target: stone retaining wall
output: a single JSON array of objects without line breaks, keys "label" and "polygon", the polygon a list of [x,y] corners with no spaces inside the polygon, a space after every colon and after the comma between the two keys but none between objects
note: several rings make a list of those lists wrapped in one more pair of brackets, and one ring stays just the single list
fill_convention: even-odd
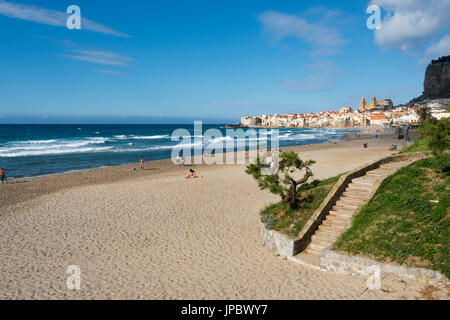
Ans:
[{"label": "stone retaining wall", "polygon": [[269,230],[265,228],[264,224],[262,224],[260,230],[260,234],[262,242],[265,246],[274,251],[274,253],[280,256],[285,257],[290,257],[294,256],[298,249],[296,248],[298,241],[295,240],[283,234],[276,231]]},{"label": "stone retaining wall", "polygon": [[323,270],[356,276],[368,277],[373,275],[373,266],[378,266],[380,269],[380,275],[381,279],[385,278],[390,279],[395,279],[403,281],[422,281],[429,284],[433,284],[437,285],[450,283],[448,279],[444,275],[437,271],[421,268],[409,268],[405,266],[401,266],[387,263],[383,263],[367,258],[352,256],[336,252],[328,249],[324,249],[321,254],[320,259],[320,268]]}]

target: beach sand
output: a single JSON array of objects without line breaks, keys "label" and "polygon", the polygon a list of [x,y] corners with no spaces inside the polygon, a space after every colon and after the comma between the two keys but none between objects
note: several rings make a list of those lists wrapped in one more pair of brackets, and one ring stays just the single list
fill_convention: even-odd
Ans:
[{"label": "beach sand", "polygon": [[[121,166],[22,180],[0,187],[0,261],[0,299],[264,299],[422,299],[423,284],[383,280],[383,290],[366,290],[366,279],[320,271],[276,256],[259,242],[259,210],[265,205],[279,200],[277,196],[259,190],[255,181],[245,173],[245,165],[196,166],[196,170],[204,179],[189,180],[185,179],[189,167],[177,167],[167,160],[146,163],[146,170],[129,171],[139,164]],[[283,148],[296,150],[303,158],[307,153],[317,162],[312,169],[318,179],[335,176],[391,154],[387,147],[397,142],[389,139],[369,140],[369,150],[362,149],[363,139],[315,146]],[[66,289],[66,270],[70,264],[81,267],[81,290]],[[436,297],[448,299],[444,289],[435,293]]]}]

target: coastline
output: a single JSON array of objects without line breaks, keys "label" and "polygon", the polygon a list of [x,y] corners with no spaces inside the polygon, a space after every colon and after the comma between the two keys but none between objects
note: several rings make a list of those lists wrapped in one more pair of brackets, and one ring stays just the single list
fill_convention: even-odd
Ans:
[{"label": "coastline", "polygon": [[[421,284],[405,284],[387,279],[384,284],[390,288],[389,293],[378,290],[364,292],[367,279],[319,271],[279,258],[260,244],[259,233],[260,223],[258,213],[265,205],[279,200],[277,196],[260,190],[252,177],[246,174],[244,165],[199,165],[195,170],[205,178],[192,180],[185,179],[188,167],[178,167],[167,160],[146,163],[146,171],[129,171],[134,165],[126,165],[32,179],[27,182],[2,188],[1,199],[11,201],[10,205],[2,207],[0,219],[0,258],[3,262],[0,277],[0,298],[5,299],[264,299],[413,299],[420,296]],[[380,140],[351,140],[319,145],[281,148],[285,150],[292,149],[317,161],[312,168],[316,179],[324,179],[392,154],[387,148],[395,142],[394,137]],[[67,291],[65,271],[69,265],[78,265],[82,271],[81,291]],[[369,142],[369,149],[363,149],[362,142]]]},{"label": "coastline", "polygon": [[[9,180],[26,179],[47,175],[119,165],[132,163],[138,160],[137,156],[143,156],[146,161],[164,160],[170,158],[172,149],[178,144],[169,137],[170,130],[176,130],[174,125],[159,127],[150,125],[138,129],[128,126],[115,128],[90,126],[82,127],[82,130],[76,130],[74,125],[69,129],[62,127],[42,127],[26,126],[24,130],[36,131],[36,135],[26,140],[20,136],[20,130],[15,129],[11,136],[1,143],[0,164],[6,169]],[[280,146],[299,145],[314,143],[323,143],[341,140],[343,135],[355,132],[347,130],[329,130],[325,129],[309,130],[291,130],[285,129],[280,131]],[[199,141],[189,141],[184,139],[180,144],[195,145]],[[204,128],[206,133],[208,129],[217,129],[217,126],[208,125]],[[221,129],[221,133],[225,136],[234,134]],[[60,133],[66,129],[71,132],[68,136]],[[212,140],[215,144],[223,140],[219,137]],[[55,131],[55,135],[47,135],[46,130]],[[183,126],[192,131],[188,124]],[[25,135],[31,137],[29,132]],[[243,140],[239,136],[237,140]]]},{"label": "coastline", "polygon": [[[7,188],[4,188],[0,194],[0,204],[8,206],[21,202],[31,200],[37,197],[73,188],[99,184],[114,183],[129,180],[168,174],[183,174],[191,168],[196,167],[196,170],[203,170],[207,168],[218,166],[217,164],[213,165],[207,165],[204,163],[200,165],[175,166],[169,157],[168,159],[164,159],[145,162],[145,170],[139,170],[139,163],[131,163],[70,171],[37,176],[14,179],[8,181]],[[347,141],[373,139],[374,132],[368,131],[362,131],[359,139],[352,136],[343,136],[342,140],[336,141],[337,144]],[[311,145],[302,145],[300,146],[291,146],[279,147],[283,150],[300,152],[310,150]],[[335,143],[335,142],[323,142],[325,143],[312,144],[314,150],[322,149]]]}]

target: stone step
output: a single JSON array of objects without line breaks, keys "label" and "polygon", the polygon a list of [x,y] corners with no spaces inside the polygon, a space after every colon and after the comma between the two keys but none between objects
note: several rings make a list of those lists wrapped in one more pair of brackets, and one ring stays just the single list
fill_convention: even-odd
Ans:
[{"label": "stone step", "polygon": [[359,192],[353,191],[349,190],[351,191],[346,191],[341,195],[348,198],[351,198],[358,199],[362,200],[367,198],[369,193],[370,192]]},{"label": "stone step", "polygon": [[349,204],[354,204],[359,205],[363,200],[358,198],[354,198],[343,196],[341,196],[338,201],[337,203],[341,202]]},{"label": "stone step", "polygon": [[352,218],[356,212],[346,212],[336,209],[338,210],[334,209],[329,212],[328,217],[335,219],[337,219],[343,221],[347,221],[351,219],[353,219]]},{"label": "stone step", "polygon": [[390,170],[376,169],[377,170],[373,170],[366,173],[367,176],[374,177],[386,177],[390,175],[394,172],[394,170]]},{"label": "stone step", "polygon": [[332,211],[337,211],[346,212],[353,215],[354,214],[358,211],[359,207],[360,206],[351,206],[342,204],[338,204],[333,207]]},{"label": "stone step", "polygon": [[[334,221],[342,223],[345,223],[352,219],[353,215],[351,214],[343,213],[345,214],[334,214],[332,215],[330,210],[328,217],[327,215],[326,221]],[[334,213],[337,211],[333,211]]]},{"label": "stone step", "polygon": [[320,253],[312,252],[306,252],[309,250],[307,250],[295,256],[294,257],[295,260],[298,260],[304,263],[315,266],[320,266]]},{"label": "stone step", "polygon": [[345,227],[336,227],[338,226],[329,227],[321,225],[319,227],[319,231],[328,233],[332,233],[340,235],[345,229]]},{"label": "stone step", "polygon": [[344,208],[351,209],[355,211],[357,211],[360,207],[360,205],[355,203],[352,203],[344,202],[341,200],[339,200],[336,205],[335,207],[338,208]]},{"label": "stone step", "polygon": [[322,241],[324,242],[331,241],[334,243],[339,237],[338,235],[334,234],[326,233],[322,232],[318,232],[312,236],[312,241]]},{"label": "stone step", "polygon": [[336,204],[330,211],[341,211],[339,212],[346,213],[352,215],[355,213],[355,209],[351,208],[343,207]]},{"label": "stone step", "polygon": [[338,224],[336,225],[343,224],[347,224],[352,218],[352,216],[351,215],[343,216],[336,216],[328,215],[327,219],[323,222],[326,222],[332,224]]},{"label": "stone step", "polygon": [[347,201],[339,200],[337,204],[336,203],[336,208],[342,207],[345,208],[353,210],[352,214],[353,214],[360,209],[363,203],[363,201],[362,200],[358,202],[351,202]]},{"label": "stone step", "polygon": [[310,248],[319,252],[320,252],[324,249],[328,248],[328,244],[320,243],[314,241],[309,244],[309,248]]},{"label": "stone step", "polygon": [[371,185],[360,185],[351,183],[347,188],[346,191],[363,192],[368,192],[372,190],[373,186]]},{"label": "stone step", "polygon": [[327,227],[343,227],[347,226],[347,225],[349,221],[348,220],[350,220],[352,219],[349,219],[346,221],[345,220],[331,219],[327,219],[321,224]]},{"label": "stone step", "polygon": [[392,162],[380,165],[380,169],[392,170],[396,170],[401,168],[409,164],[409,162],[405,162],[402,161],[398,162]]},{"label": "stone step", "polygon": [[361,192],[361,193],[366,191],[372,187],[367,185],[362,185],[358,184],[350,183],[347,187],[345,191],[348,191]]},{"label": "stone step", "polygon": [[396,169],[387,169],[380,168],[370,171],[371,172],[381,173],[385,175],[390,175],[394,173]]},{"label": "stone step", "polygon": [[336,241],[331,240],[327,240],[323,239],[324,240],[320,240],[314,239],[310,244],[311,246],[311,244],[319,246],[323,246],[323,248],[330,248],[333,244]]},{"label": "stone step", "polygon": [[304,252],[308,254],[314,255],[318,255],[320,258],[321,251],[323,250],[317,250],[308,246],[308,247]]},{"label": "stone step", "polygon": [[373,186],[376,182],[377,179],[373,177],[363,176],[364,177],[354,179],[352,180],[352,184],[368,186]]},{"label": "stone step", "polygon": [[366,175],[372,177],[383,177],[384,175],[382,173],[372,172],[367,172]]},{"label": "stone step", "polygon": [[346,221],[350,220],[353,216],[353,214],[345,212],[339,211],[330,211],[329,213],[329,217],[334,217],[332,218],[339,219],[345,221]]}]

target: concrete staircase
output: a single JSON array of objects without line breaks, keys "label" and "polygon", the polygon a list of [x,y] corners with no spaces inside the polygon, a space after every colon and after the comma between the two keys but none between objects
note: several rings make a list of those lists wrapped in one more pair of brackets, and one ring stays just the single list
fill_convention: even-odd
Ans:
[{"label": "concrete staircase", "polygon": [[320,266],[320,255],[322,250],[326,248],[330,248],[347,228],[351,226],[351,222],[354,215],[358,213],[362,206],[368,202],[373,196],[383,180],[411,162],[393,162],[381,165],[378,169],[367,172],[365,176],[359,178],[353,179],[339,199],[336,204],[329,212],[327,217],[322,223],[312,237],[311,241],[306,250],[293,258],[299,262],[315,266]]}]

